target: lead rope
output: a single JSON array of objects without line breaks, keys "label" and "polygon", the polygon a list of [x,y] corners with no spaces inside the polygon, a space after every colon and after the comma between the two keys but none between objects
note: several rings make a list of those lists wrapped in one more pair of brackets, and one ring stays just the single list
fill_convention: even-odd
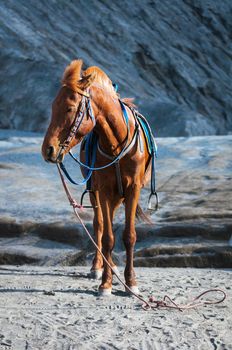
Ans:
[{"label": "lead rope", "polygon": [[[66,183],[60,167],[59,163],[56,163],[61,180],[66,194],[70,204],[73,208],[75,214],[80,223],[83,227],[87,235],[95,247],[101,255],[104,261],[111,270],[114,275],[116,276],[119,281],[125,288],[127,290],[138,299],[142,302],[141,306],[145,311],[162,307],[173,309],[177,309],[182,312],[183,310],[190,309],[205,305],[222,303],[226,298],[226,294],[223,290],[219,289],[210,289],[205,291],[193,299],[190,303],[183,305],[179,305],[172,300],[169,296],[165,295],[162,300],[156,300],[152,295],[147,302],[143,297],[136,293],[132,291],[132,290],[120,277],[113,269],[110,264],[101,251],[85,225],[78,212],[77,209],[83,209],[82,205],[79,205],[73,197]],[[199,300],[205,295],[214,292],[222,294],[222,298],[218,300],[210,301],[205,300],[197,302]]]}]

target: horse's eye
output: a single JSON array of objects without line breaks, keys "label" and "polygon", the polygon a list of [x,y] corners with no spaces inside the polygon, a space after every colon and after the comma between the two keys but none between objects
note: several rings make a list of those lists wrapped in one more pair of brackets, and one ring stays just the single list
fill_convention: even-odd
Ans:
[{"label": "horse's eye", "polygon": [[67,109],[67,113],[73,112],[74,110],[74,108],[72,107],[68,107]]}]

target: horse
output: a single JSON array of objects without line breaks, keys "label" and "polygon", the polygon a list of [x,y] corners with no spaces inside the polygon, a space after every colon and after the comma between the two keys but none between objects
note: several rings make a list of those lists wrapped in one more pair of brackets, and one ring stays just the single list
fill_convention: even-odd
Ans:
[{"label": "horse", "polygon": [[[66,154],[70,152],[72,148],[81,142],[80,161],[82,173],[86,175],[92,168],[90,191],[89,197],[94,211],[93,227],[96,243],[105,256],[113,270],[117,268],[111,257],[115,242],[112,224],[116,210],[123,202],[125,209],[125,226],[122,237],[126,252],[126,263],[124,274],[126,284],[135,293],[139,292],[134,269],[134,248],[136,241],[135,219],[136,215],[148,221],[148,218],[138,203],[141,189],[148,181],[151,171],[151,155],[148,148],[148,142],[144,133],[135,116],[133,100],[127,98],[121,100],[110,79],[104,71],[98,67],[94,66],[89,67],[85,70],[82,69],[83,60],[73,60],[65,69],[62,80],[62,84],[52,104],[52,111],[51,120],[42,145],[42,156],[48,162],[61,164]],[[111,295],[113,274],[112,270],[103,260],[101,254],[96,250],[91,269],[92,275],[102,280],[98,290],[100,295]],[[85,147],[86,137],[91,134],[96,136],[97,142],[95,149],[94,167],[83,169],[88,155]],[[108,162],[113,165],[105,167]]]}]

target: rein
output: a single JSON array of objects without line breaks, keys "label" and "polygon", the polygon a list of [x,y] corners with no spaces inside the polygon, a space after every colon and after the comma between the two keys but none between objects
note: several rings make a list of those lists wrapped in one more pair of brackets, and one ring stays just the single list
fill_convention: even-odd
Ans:
[{"label": "rein", "polygon": [[[92,171],[96,170],[100,170],[104,169],[113,165],[121,159],[126,153],[130,146],[134,141],[134,139],[137,133],[138,127],[138,126],[136,123],[134,134],[129,144],[128,145],[129,133],[130,135],[129,128],[129,119],[128,114],[123,103],[119,100],[123,112],[123,116],[127,126],[127,134],[124,147],[122,149],[117,156],[113,157],[112,156],[113,160],[112,161],[103,166],[99,167],[90,166],[82,162],[76,158],[70,150],[69,153],[73,160],[75,161],[81,166],[87,169]],[[77,128],[75,132],[78,130]]]},{"label": "rein", "polygon": [[[145,311],[152,310],[159,308],[163,308],[176,309],[182,312],[183,310],[191,309],[205,305],[209,305],[222,303],[227,297],[226,293],[222,290],[217,288],[213,289],[209,289],[205,291],[196,297],[190,302],[184,305],[178,304],[166,294],[162,300],[156,300],[154,296],[149,297],[148,301],[143,298],[140,294],[134,292],[121,278],[118,273],[114,271],[110,264],[93,238],[87,228],[80,216],[77,210],[83,208],[82,205],[78,204],[72,195],[66,183],[59,163],[56,163],[57,167],[61,180],[63,186],[68,199],[70,204],[73,208],[75,215],[84,229],[84,230],[94,246],[98,251],[101,255],[104,261],[108,266],[119,281],[125,288],[128,291],[140,301],[143,302],[141,306]],[[222,294],[221,299],[208,301],[206,300],[201,300],[203,296],[211,293],[218,293]]]},{"label": "rein", "polygon": [[[74,161],[80,166],[87,170],[87,174],[83,181],[79,182],[74,181],[68,172],[65,166],[61,161],[60,167],[63,172],[67,178],[72,184],[77,185],[82,185],[87,183],[87,189],[82,195],[81,200],[81,204],[84,196],[87,192],[92,192],[90,180],[91,180],[92,172],[100,170],[105,169],[115,164],[116,175],[119,193],[122,198],[123,196],[123,188],[122,184],[119,160],[125,156],[133,147],[138,137],[139,133],[139,125],[137,120],[135,117],[135,129],[133,135],[129,143],[130,130],[129,123],[129,117],[126,109],[123,103],[119,100],[124,120],[127,127],[127,134],[126,139],[123,147],[117,156],[111,156],[102,151],[98,142],[96,134],[92,131],[85,136],[86,160],[86,164],[77,159],[69,149],[69,154]],[[72,128],[66,140],[60,145],[60,149],[59,154],[65,148],[69,147],[70,143],[76,134],[86,114],[89,113],[94,125],[96,124],[95,118],[92,110],[90,98],[87,99],[84,93],[80,105],[80,107],[75,116]],[[97,151],[102,155],[111,161],[103,166],[99,167],[95,167],[95,163],[96,159]],[[157,208],[158,198],[156,194],[157,201],[156,202],[156,210]],[[153,193],[151,190],[151,194],[149,198],[149,202]],[[133,113],[134,117],[136,115]]]},{"label": "rein", "polygon": [[[143,130],[151,159],[151,180],[150,193],[148,201],[148,210],[155,211],[158,209],[158,196],[156,191],[155,174],[155,159],[157,156],[157,147],[152,135],[152,132],[146,118],[133,108],[129,107],[133,114],[135,122],[135,128],[134,133],[129,143],[128,143],[130,134],[129,117],[124,103],[119,98],[119,102],[122,110],[122,114],[127,128],[127,134],[124,146],[123,147],[117,156],[111,156],[101,150],[98,140],[93,131],[90,132],[85,138],[88,150],[86,150],[86,158],[90,158],[88,151],[92,144],[92,152],[91,161],[86,159],[86,163],[82,162],[74,156],[71,150],[69,150],[69,154],[74,161],[78,163],[78,165],[88,170],[87,174],[83,181],[79,182],[74,181],[69,174],[64,164],[60,162],[61,169],[70,182],[75,185],[82,185],[89,182],[90,183],[92,172],[108,168],[114,164],[116,167],[116,175],[119,193],[123,198],[123,189],[119,162],[132,148],[138,138],[140,127]],[[67,138],[60,146],[60,148],[57,159],[64,148],[68,148],[71,142],[75,136],[87,112],[91,118],[95,127],[96,122],[91,105],[91,102],[89,92],[86,92],[78,88],[76,92],[82,95],[80,106],[76,113],[74,120],[73,125]],[[95,163],[97,151],[102,155],[111,161],[103,166],[95,167]],[[151,205],[151,199],[154,195],[156,199],[156,204],[153,209]]]}]

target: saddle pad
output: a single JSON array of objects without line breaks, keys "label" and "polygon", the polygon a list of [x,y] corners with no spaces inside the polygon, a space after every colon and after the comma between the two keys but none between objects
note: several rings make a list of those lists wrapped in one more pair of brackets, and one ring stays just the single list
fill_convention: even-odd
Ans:
[{"label": "saddle pad", "polygon": [[144,134],[148,150],[149,154],[151,155],[155,154],[157,157],[157,146],[154,138],[150,130],[150,128],[147,121],[143,119],[139,116],[137,114],[137,118],[141,128]]}]

